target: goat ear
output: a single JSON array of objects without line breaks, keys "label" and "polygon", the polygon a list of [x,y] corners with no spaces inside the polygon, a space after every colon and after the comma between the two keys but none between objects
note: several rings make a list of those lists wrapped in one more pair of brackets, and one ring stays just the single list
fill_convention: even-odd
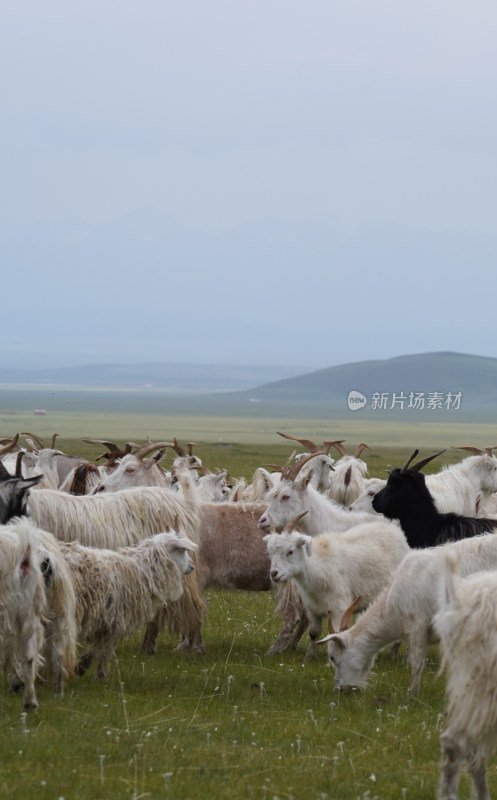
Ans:
[{"label": "goat ear", "polygon": [[339,634],[334,633],[330,633],[322,639],[317,641],[316,644],[319,645],[327,643],[331,643],[336,646],[340,650],[345,650],[346,644],[342,639]]},{"label": "goat ear", "polygon": [[305,547],[306,554],[311,557],[312,549],[312,537],[302,534],[298,538],[296,543],[298,547]]},{"label": "goat ear", "polygon": [[312,478],[314,473],[314,469],[310,469],[302,479],[301,484],[301,488],[304,489],[308,486]]}]

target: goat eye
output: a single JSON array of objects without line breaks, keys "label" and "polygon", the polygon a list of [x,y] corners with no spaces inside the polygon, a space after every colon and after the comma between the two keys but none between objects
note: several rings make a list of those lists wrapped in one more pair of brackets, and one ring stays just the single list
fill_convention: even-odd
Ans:
[{"label": "goat eye", "polygon": [[131,474],[134,472],[134,468],[130,467],[125,470],[126,473]]},{"label": "goat eye", "polygon": [[295,550],[291,549],[287,552],[287,556],[289,556],[293,555],[294,551]]},{"label": "goat eye", "polygon": [[374,492],[373,491],[369,491],[368,494],[371,498],[372,497],[374,496]]},{"label": "goat eye", "polygon": [[281,498],[282,503],[284,501],[288,501],[290,496],[289,495],[285,495],[281,497]]}]

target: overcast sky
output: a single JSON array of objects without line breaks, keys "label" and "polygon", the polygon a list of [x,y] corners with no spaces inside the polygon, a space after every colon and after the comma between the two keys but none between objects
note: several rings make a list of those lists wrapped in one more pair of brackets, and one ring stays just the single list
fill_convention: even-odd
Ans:
[{"label": "overcast sky", "polygon": [[440,349],[496,356],[494,323],[497,258],[497,5],[489,0],[312,0],[306,3],[289,0],[175,0],[3,0],[0,29],[0,245],[3,328],[0,368],[22,361],[30,366],[142,360],[296,365],[310,368]]}]

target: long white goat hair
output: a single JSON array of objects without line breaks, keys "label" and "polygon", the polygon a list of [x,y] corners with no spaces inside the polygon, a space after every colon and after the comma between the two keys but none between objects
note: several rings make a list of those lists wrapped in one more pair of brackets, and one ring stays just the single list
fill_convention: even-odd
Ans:
[{"label": "long white goat hair", "polygon": [[463,579],[456,573],[459,559],[449,552],[446,557],[439,585],[438,612],[434,619],[434,626],[440,638],[443,652],[442,666],[447,668],[447,704],[446,727],[441,737],[442,760],[438,800],[456,800],[461,765],[466,761],[473,783],[477,800],[485,800],[489,797],[486,776],[487,763],[497,747],[497,605],[495,601],[497,593],[497,571],[479,572]]},{"label": "long white goat hair", "polygon": [[[29,494],[28,510],[38,526],[53,533],[61,541],[77,541],[86,546],[114,549],[135,544],[140,540],[161,532],[166,526],[180,531],[197,544],[197,508],[169,490],[158,487],[139,487],[133,489],[87,496],[73,496],[58,491],[46,490]],[[183,634],[183,647],[199,651],[204,649],[201,634],[201,621],[206,613],[206,604],[198,585],[197,573],[193,573],[184,577],[185,592],[176,604],[169,604],[166,609],[166,619],[170,632]]]},{"label": "long white goat hair", "polygon": [[25,709],[36,708],[38,704],[35,688],[35,677],[42,664],[42,649],[44,641],[44,625],[48,615],[43,579],[39,565],[38,542],[30,529],[24,528],[18,533],[6,526],[2,526],[0,534],[0,665],[4,671],[9,665],[17,671],[24,690],[23,703]]},{"label": "long white goat hair", "polygon": [[97,677],[105,677],[107,662],[113,652],[116,641],[125,637],[152,620],[157,612],[164,606],[179,599],[184,591],[180,569],[170,556],[169,545],[169,534],[162,534],[142,540],[135,546],[113,550],[85,547],[76,542],[60,543],[61,551],[70,568],[77,595],[76,616],[79,642],[89,644],[92,656],[98,659]]},{"label": "long white goat hair", "polygon": [[195,508],[167,489],[156,487],[139,487],[133,489],[87,496],[73,496],[60,491],[46,490],[31,493],[28,502],[28,510],[37,526],[53,533],[57,539],[64,541],[78,540],[86,546],[115,548],[131,545],[142,539],[164,530],[164,519],[171,528],[179,525],[188,537],[196,541],[197,520]]},{"label": "long white goat hair", "polygon": [[[0,530],[12,532],[19,537],[28,537],[35,538],[38,544],[38,555],[44,578],[44,586],[47,605],[47,618],[45,625],[44,658],[47,666],[52,671],[54,691],[57,696],[63,696],[66,680],[73,675],[76,663],[76,630],[75,613],[76,601],[71,574],[60,550],[59,543],[53,535],[36,527],[28,517],[12,519],[7,526],[3,526]],[[41,673],[44,677],[45,666]]]}]

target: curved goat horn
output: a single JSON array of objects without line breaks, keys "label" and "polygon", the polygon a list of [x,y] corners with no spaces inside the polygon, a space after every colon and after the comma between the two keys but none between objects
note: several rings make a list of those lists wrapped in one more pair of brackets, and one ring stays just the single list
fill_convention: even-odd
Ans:
[{"label": "curved goat horn", "polygon": [[16,447],[18,442],[19,436],[19,434],[16,434],[12,440],[7,444],[4,447],[0,448],[0,456],[1,456],[13,451]]},{"label": "curved goat horn", "polygon": [[54,433],[52,436],[51,442],[50,449],[55,449],[55,443],[56,439],[59,435],[58,433]]},{"label": "curved goat horn", "polygon": [[455,446],[451,445],[452,450],[453,449],[460,449],[465,450],[470,452],[474,455],[481,455],[485,452],[484,451],[478,448],[471,446]]},{"label": "curved goat horn", "polygon": [[181,457],[187,456],[185,451],[179,444],[176,438],[177,437],[174,437],[174,441],[173,448],[177,454]]},{"label": "curved goat horn", "polygon": [[403,473],[408,469],[409,465],[414,458],[419,454],[419,450],[417,449],[416,449],[401,468],[399,472]]},{"label": "curved goat horn", "polygon": [[120,448],[116,443],[104,440],[92,439],[82,439],[83,442],[92,444],[96,444],[101,445],[107,448],[112,453],[116,453],[120,452]]},{"label": "curved goat horn", "polygon": [[282,533],[285,532],[292,532],[296,528],[298,523],[301,518],[305,516],[308,512],[308,510],[302,512],[284,526]]},{"label": "curved goat horn", "polygon": [[345,447],[342,445],[345,440],[341,440],[339,441],[333,442],[333,446],[338,450],[341,456],[344,456],[349,454]]},{"label": "curved goat horn", "polygon": [[421,470],[425,465],[438,456],[445,452],[445,449],[442,450],[415,463],[409,470],[417,472]]},{"label": "curved goat horn", "polygon": [[313,441],[291,435],[287,434],[277,431],[278,435],[279,435],[286,439],[296,441],[306,448],[310,452],[316,452],[319,448]]},{"label": "curved goat horn", "polygon": [[[324,455],[329,455],[329,452],[331,447],[336,445],[337,443],[336,441],[323,441],[320,450]],[[341,443],[341,439],[338,443]]]},{"label": "curved goat horn", "polygon": [[22,472],[22,461],[24,457],[25,453],[25,451],[21,450],[17,453],[16,461],[15,474],[16,477],[21,478],[23,477]]},{"label": "curved goat horn", "polygon": [[22,434],[23,435],[32,437],[37,443],[41,449],[45,449],[46,445],[44,441],[39,437],[32,433],[28,432],[21,432]]},{"label": "curved goat horn", "polygon": [[493,456],[492,451],[495,449],[497,449],[497,446],[490,446],[484,448],[487,453],[491,458]]},{"label": "curved goat horn", "polygon": [[358,447],[354,455],[355,458],[359,458],[361,454],[364,449],[372,449],[365,443],[361,442]]},{"label": "curved goat horn", "polygon": [[[295,463],[290,465],[289,460],[285,466],[282,472],[282,479],[285,479],[294,482],[298,474],[304,465],[317,456],[322,455],[321,451],[314,453],[310,453],[306,455],[301,458]],[[295,451],[291,457],[292,460],[295,453]]]},{"label": "curved goat horn", "polygon": [[188,448],[188,452],[189,456],[193,456],[193,447],[195,446],[199,446],[199,444],[195,442],[188,442],[187,444]]},{"label": "curved goat horn", "polygon": [[[352,603],[345,611],[341,619],[339,631],[342,632],[348,629],[350,624],[351,617],[357,606],[361,600],[361,596],[358,596]],[[333,627],[332,620],[333,612],[330,610],[328,610],[328,630],[330,635],[336,633]]]},{"label": "curved goat horn", "polygon": [[142,446],[136,451],[135,451],[134,455],[138,460],[142,460],[145,456],[157,450],[164,450],[168,447],[173,447],[173,444],[169,442],[153,442]]}]

